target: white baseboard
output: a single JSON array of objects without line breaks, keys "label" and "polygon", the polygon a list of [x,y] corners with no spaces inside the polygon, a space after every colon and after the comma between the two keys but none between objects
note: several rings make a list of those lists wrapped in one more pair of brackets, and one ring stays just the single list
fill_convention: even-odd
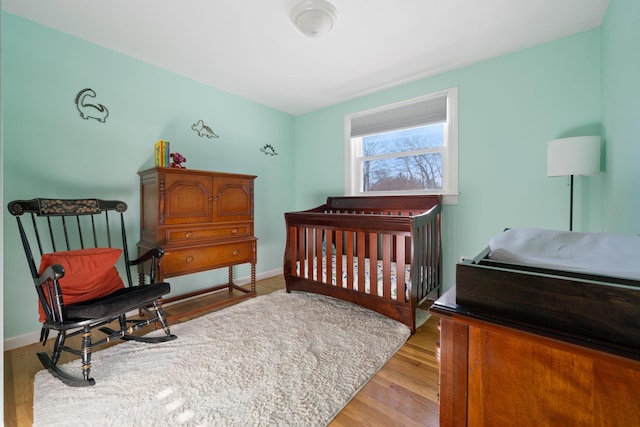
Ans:
[{"label": "white baseboard", "polygon": [[[38,343],[40,338],[40,330],[31,332],[25,334],[4,339],[3,344],[4,346],[3,351],[11,350],[36,343]],[[282,274],[282,268],[256,274],[256,280],[261,280]],[[234,282],[239,285],[250,283],[250,277],[244,277],[242,278],[234,279]],[[138,312],[134,311],[127,315],[134,315]]]},{"label": "white baseboard", "polygon": [[32,332],[25,334],[5,339],[3,343],[3,351],[11,350],[28,345],[39,342],[40,335],[40,331],[36,332]]}]

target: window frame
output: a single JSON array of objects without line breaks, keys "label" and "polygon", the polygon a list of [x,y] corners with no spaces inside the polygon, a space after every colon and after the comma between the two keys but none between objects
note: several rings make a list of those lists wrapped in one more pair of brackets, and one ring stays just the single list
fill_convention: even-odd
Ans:
[{"label": "window frame", "polygon": [[[411,99],[374,108],[346,115],[344,119],[345,139],[345,194],[352,196],[410,195],[420,194],[424,195],[435,194],[441,195],[444,204],[456,204],[458,199],[458,87],[448,89],[432,93]],[[370,191],[362,192],[362,174],[360,166],[364,157],[358,155],[359,144],[353,144],[351,134],[351,123],[353,118],[382,112],[426,101],[430,99],[446,96],[446,119],[443,131],[443,145],[435,150],[442,152],[442,188],[435,190]],[[403,154],[400,152],[389,155],[393,158]],[[362,137],[357,137],[361,145]],[[388,131],[401,130],[399,129],[389,129]],[[385,130],[378,133],[385,133]]]}]

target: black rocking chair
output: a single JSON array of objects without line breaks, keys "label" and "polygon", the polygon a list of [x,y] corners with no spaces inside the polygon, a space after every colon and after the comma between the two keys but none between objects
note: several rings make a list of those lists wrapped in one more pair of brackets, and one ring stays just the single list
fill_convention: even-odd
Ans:
[{"label": "black rocking chair", "polygon": [[[96,382],[90,376],[92,351],[94,347],[119,339],[154,343],[172,340],[177,337],[171,334],[161,306],[161,297],[171,291],[169,283],[155,283],[157,261],[163,254],[162,248],[153,249],[134,260],[130,260],[125,230],[124,213],[128,207],[124,202],[93,199],[38,199],[18,200],[8,203],[9,212],[16,217],[28,264],[39,299],[40,320],[42,325],[40,340],[44,346],[52,329],[58,334],[50,357],[46,352],[38,352],[39,360],[49,372],[69,386],[91,386]],[[57,366],[63,350],[82,357],[82,377],[76,377],[65,372]],[[150,324],[163,329],[166,334],[152,337],[136,336],[133,332]],[[126,287],[115,266],[122,252],[124,259],[123,268],[126,272]],[[81,348],[76,348],[65,345],[65,339],[81,334]],[[92,342],[92,331],[95,327],[107,335],[96,342]],[[127,313],[135,311],[145,315],[133,320],[127,319]],[[119,320],[119,331],[106,326],[115,320]],[[131,270],[135,267],[138,284],[134,285]],[[22,214],[30,214],[30,219],[22,221]],[[37,245],[37,252],[32,251],[32,245]]]}]

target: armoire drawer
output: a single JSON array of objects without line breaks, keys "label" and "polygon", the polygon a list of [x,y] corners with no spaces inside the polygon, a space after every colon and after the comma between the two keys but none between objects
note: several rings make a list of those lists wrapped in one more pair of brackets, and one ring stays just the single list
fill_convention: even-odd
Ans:
[{"label": "armoire drawer", "polygon": [[196,227],[173,227],[165,229],[165,234],[166,244],[186,243],[191,242],[195,243],[225,239],[248,237],[252,235],[252,228],[251,223],[240,223],[230,225],[218,226]]},{"label": "armoire drawer", "polygon": [[162,275],[167,277],[215,268],[249,262],[254,262],[256,257],[255,250],[255,239],[243,242],[236,242],[180,249],[170,249],[166,248],[164,256],[162,257],[161,266]]}]

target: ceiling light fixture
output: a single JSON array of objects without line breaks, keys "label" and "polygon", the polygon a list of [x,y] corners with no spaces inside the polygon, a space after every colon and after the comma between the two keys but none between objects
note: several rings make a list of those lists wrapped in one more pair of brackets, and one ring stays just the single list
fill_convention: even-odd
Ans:
[{"label": "ceiling light fixture", "polygon": [[315,38],[321,37],[325,35],[332,29],[335,24],[337,16],[337,10],[332,4],[324,0],[304,0],[296,5],[292,12],[291,18],[296,27],[304,34],[310,37]]}]

